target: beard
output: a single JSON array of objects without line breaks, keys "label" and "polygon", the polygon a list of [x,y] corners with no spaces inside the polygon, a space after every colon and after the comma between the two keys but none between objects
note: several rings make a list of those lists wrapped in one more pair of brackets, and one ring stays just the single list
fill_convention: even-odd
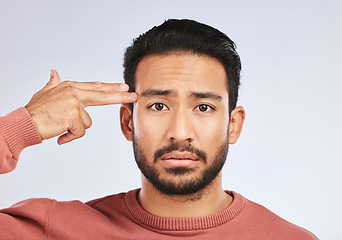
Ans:
[{"label": "beard", "polygon": [[[133,133],[133,145],[135,160],[141,172],[158,191],[167,195],[187,195],[196,193],[202,190],[210,184],[215,179],[222,169],[226,160],[229,146],[228,139],[223,142],[211,161],[207,162],[207,154],[203,151],[194,147],[189,143],[185,144],[177,143],[173,143],[160,149],[155,152],[153,162],[151,165],[146,157],[143,150],[134,135],[134,130]],[[193,168],[183,167],[166,168],[164,171],[173,177],[169,179],[163,179],[160,172],[155,165],[160,157],[164,154],[172,152],[173,151],[187,151],[196,154],[205,164],[205,168],[200,173],[192,177],[188,176],[197,170]]]}]

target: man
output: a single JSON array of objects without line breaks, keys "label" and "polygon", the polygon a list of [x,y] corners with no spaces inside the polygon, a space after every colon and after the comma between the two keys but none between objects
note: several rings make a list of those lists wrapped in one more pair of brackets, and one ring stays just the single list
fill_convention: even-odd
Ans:
[{"label": "man", "polygon": [[313,234],[280,218],[263,207],[244,198],[240,194],[222,189],[222,168],[225,162],[229,145],[236,142],[241,132],[245,116],[243,107],[236,107],[241,65],[234,43],[224,34],[214,28],[189,20],[169,20],[138,37],[126,51],[124,63],[124,76],[126,84],[61,82],[57,72],[52,69],[50,80],[44,88],[34,95],[28,105],[9,114],[0,120],[0,169],[3,174],[15,168],[20,153],[23,148],[38,143],[42,140],[58,136],[58,143],[63,144],[83,136],[91,124],[91,120],[84,108],[91,105],[122,104],[120,111],[121,130],[128,141],[132,141],[136,162],[142,173],[142,187],[135,190],[94,200],[84,204],[78,201],[60,202],[49,199],[29,199],[0,211],[0,239],[7,239],[222,239],[317,239]]}]

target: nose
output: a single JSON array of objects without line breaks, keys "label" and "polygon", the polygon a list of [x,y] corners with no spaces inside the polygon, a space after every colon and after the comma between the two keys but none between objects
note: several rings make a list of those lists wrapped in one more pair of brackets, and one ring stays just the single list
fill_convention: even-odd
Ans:
[{"label": "nose", "polygon": [[191,142],[194,140],[194,136],[195,136],[193,127],[193,123],[191,114],[187,110],[182,107],[181,107],[176,110],[173,113],[170,120],[170,124],[168,133],[168,137],[171,142],[185,142],[183,141]]}]

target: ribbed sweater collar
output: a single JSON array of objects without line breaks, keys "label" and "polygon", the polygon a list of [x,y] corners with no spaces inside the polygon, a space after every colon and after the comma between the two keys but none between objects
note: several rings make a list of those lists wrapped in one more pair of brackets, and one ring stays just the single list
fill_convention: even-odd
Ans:
[{"label": "ribbed sweater collar", "polygon": [[231,220],[239,214],[243,208],[245,204],[246,200],[243,196],[232,191],[225,191],[229,194],[233,196],[233,200],[230,206],[218,213],[211,215],[203,217],[191,218],[169,218],[159,217],[151,214],[145,211],[140,205],[137,199],[137,194],[140,189],[137,189],[127,192],[125,199],[126,204],[129,210],[134,217],[140,222],[148,227],[161,230],[176,231],[202,230],[211,228],[216,227],[225,223]]}]

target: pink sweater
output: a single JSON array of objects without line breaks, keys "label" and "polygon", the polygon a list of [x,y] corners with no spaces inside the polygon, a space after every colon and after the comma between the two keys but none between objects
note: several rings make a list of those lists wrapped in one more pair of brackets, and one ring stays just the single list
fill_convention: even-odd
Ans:
[{"label": "pink sweater", "polygon": [[[317,239],[313,234],[306,230],[288,222],[274,214],[262,206],[246,199],[238,193],[227,191],[227,194],[233,195],[233,202],[228,208],[216,214],[204,217],[175,219],[158,217],[150,214],[141,208],[137,200],[138,189],[127,192],[109,196],[85,203],[78,201],[59,202],[51,199],[29,199],[18,203],[6,209],[0,210],[0,239],[5,240],[9,239],[13,240],[17,239],[34,240],[45,239],[74,239],[159,239],[211,239],[252,240],[256,239],[267,240],[310,240]],[[0,173],[9,172],[15,168],[20,153],[25,147],[42,142],[28,113],[23,107],[0,119]]]}]

